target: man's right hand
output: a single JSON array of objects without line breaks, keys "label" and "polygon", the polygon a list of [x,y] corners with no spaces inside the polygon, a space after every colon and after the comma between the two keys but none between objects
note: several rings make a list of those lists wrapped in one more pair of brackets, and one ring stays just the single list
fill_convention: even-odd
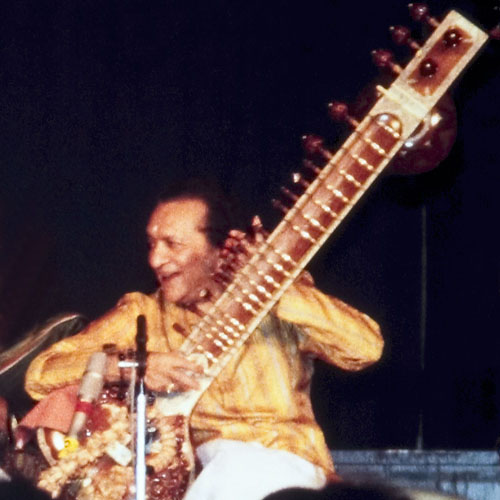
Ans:
[{"label": "man's right hand", "polygon": [[149,389],[160,391],[180,391],[199,388],[199,384],[196,376],[204,372],[201,366],[189,360],[182,354],[176,351],[167,352],[167,353],[153,352],[149,352],[147,360],[146,373],[145,382]]}]

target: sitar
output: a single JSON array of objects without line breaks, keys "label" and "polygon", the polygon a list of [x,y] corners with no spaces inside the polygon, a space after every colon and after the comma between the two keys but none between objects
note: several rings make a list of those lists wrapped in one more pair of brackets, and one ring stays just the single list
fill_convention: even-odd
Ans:
[{"label": "sitar", "polygon": [[[251,335],[292,283],[296,280],[307,264],[353,208],[419,126],[426,119],[443,96],[488,38],[487,34],[453,10],[440,23],[423,11],[422,16],[434,31],[424,45],[416,47],[414,56],[404,69],[390,62],[398,76],[389,87],[377,86],[378,99],[360,123],[352,119],[354,130],[334,155],[315,144],[327,161],[323,168],[313,167],[315,178],[301,177],[298,181],[304,189],[301,195],[291,195],[293,202],[279,224],[255,250],[244,265],[235,272],[224,291],[187,337],[179,351],[205,368],[199,379],[200,389],[158,395],[148,409],[148,418],[157,430],[158,438],[152,445],[146,462],[149,467],[147,497],[169,500],[181,500],[194,474],[194,461],[189,439],[189,418],[198,400]],[[79,481],[79,488],[74,495],[77,499],[124,499],[133,497],[133,466],[125,450],[132,439],[126,408],[104,391],[98,411],[101,417],[92,434],[78,450],[61,458],[54,458],[52,464],[40,477],[39,485],[57,497],[71,482]],[[347,113],[342,106],[336,105],[332,111],[339,115]]]}]

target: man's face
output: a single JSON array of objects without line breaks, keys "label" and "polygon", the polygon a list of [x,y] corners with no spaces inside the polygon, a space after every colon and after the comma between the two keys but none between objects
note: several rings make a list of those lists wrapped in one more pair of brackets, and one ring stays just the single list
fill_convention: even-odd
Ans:
[{"label": "man's face", "polygon": [[181,198],[159,204],[152,213],[146,229],[150,247],[149,254],[149,263],[156,275],[161,287],[166,301],[185,306],[201,301],[205,292],[213,284],[211,277],[217,265],[218,251],[210,242],[204,230],[208,212],[208,207],[204,201],[196,198]]}]

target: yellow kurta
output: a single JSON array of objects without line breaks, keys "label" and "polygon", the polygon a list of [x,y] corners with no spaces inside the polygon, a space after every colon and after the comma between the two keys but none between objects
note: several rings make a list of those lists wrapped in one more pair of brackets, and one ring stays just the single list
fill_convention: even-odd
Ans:
[{"label": "yellow kurta", "polygon": [[[311,286],[296,284],[285,293],[274,310],[229,363],[197,403],[191,418],[192,441],[195,447],[211,439],[220,438],[258,442],[267,447],[290,451],[331,472],[334,468],[323,435],[313,416],[309,394],[314,356],[348,370],[358,370],[376,361],[381,355],[383,343],[377,323],[339,300],[326,296]],[[37,357],[31,364],[26,375],[26,391],[36,399],[41,399],[50,392],[65,385],[79,383],[91,354],[102,349],[103,344],[115,343],[119,349],[135,348],[136,318],[140,313],[146,316],[148,328],[148,350],[162,352],[179,348],[185,337],[173,325],[178,324],[187,331],[199,321],[199,317],[191,312],[171,304],[161,307],[161,296],[158,292],[152,295],[133,293],[125,295],[109,313],[89,325],[83,332],[58,342]]]}]

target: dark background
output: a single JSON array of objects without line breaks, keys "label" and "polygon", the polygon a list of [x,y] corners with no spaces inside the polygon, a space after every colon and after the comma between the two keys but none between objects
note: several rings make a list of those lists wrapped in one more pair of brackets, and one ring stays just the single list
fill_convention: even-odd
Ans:
[{"label": "dark background", "polygon": [[[145,221],[162,186],[173,185],[188,176],[214,177],[236,197],[248,214],[259,213],[269,226],[277,219],[268,202],[302,161],[301,134],[317,132],[333,145],[346,136],[346,128],[328,121],[325,104],[334,98],[354,102],[358,92],[378,76],[369,56],[372,49],[392,46],[387,28],[394,24],[410,24],[418,40],[421,29],[409,19],[406,2],[382,0],[371,3],[335,0],[165,1],[160,2],[21,0],[3,3],[0,16],[0,340],[6,347],[15,343],[32,327],[60,311],[78,311],[92,319],[107,310],[128,290],[153,291],[154,279],[146,264]],[[449,157],[435,170],[417,177],[388,177],[379,181],[336,236],[322,249],[310,266],[319,287],[367,312],[381,324],[387,344],[381,363],[360,374],[348,374],[319,364],[312,398],[331,447],[493,448],[499,433],[499,341],[500,255],[497,235],[500,125],[499,42],[492,41],[453,90],[459,122],[457,141]],[[455,6],[487,30],[499,21],[498,1],[429,1],[436,17]],[[403,64],[409,57],[407,50],[397,50]]]}]

